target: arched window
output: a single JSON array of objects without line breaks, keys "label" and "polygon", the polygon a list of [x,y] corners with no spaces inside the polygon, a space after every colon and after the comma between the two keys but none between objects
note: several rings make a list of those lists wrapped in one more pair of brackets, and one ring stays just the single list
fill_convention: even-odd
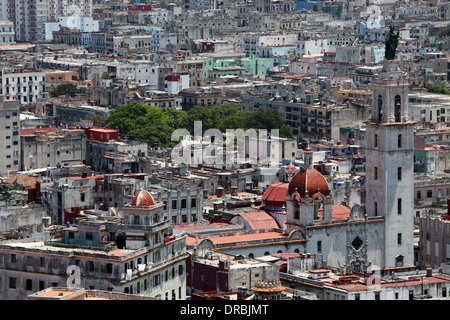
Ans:
[{"label": "arched window", "polygon": [[382,97],[380,94],[378,97],[378,122],[381,122],[382,121],[383,107]]},{"label": "arched window", "polygon": [[396,97],[395,95],[394,106],[395,107],[394,112],[395,122],[400,122],[401,120],[401,98],[398,94]]}]

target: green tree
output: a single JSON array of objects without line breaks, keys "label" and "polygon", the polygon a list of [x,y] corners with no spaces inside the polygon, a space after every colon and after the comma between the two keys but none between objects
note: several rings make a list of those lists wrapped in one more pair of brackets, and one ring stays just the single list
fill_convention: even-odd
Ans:
[{"label": "green tree", "polygon": [[203,132],[209,129],[214,128],[224,132],[228,129],[265,129],[269,130],[274,129],[279,129],[280,137],[292,137],[291,129],[286,125],[276,109],[263,108],[254,112],[244,111],[237,107],[227,105],[223,105],[211,108],[199,106],[194,106],[190,111],[186,111],[169,108],[161,108],[157,106],[150,106],[137,102],[133,102],[125,105],[121,105],[112,110],[109,117],[106,120],[106,127],[119,130],[121,136],[128,139],[146,142],[151,146],[172,146],[176,144],[171,141],[171,135],[174,130],[184,128],[194,135],[194,121],[201,121]]},{"label": "green tree", "polygon": [[444,28],[440,30],[439,29],[438,36],[439,37],[441,38],[442,37],[450,36],[450,27],[445,27],[447,28]]},{"label": "green tree", "polygon": [[50,96],[52,97],[56,97],[64,95],[68,95],[72,97],[73,97],[78,94],[85,94],[86,90],[83,88],[78,88],[76,85],[69,83],[65,84],[61,84],[56,87],[53,91],[50,91]]},{"label": "green tree", "polygon": [[432,84],[428,84],[426,88],[428,90],[426,91],[432,93],[445,94],[450,94],[450,91],[445,83],[440,82],[438,83]]},{"label": "green tree", "polygon": [[94,126],[104,126],[105,124],[105,118],[100,115],[96,113],[91,113],[85,116],[85,120],[90,120],[92,121]]},{"label": "green tree", "polygon": [[127,136],[131,140],[139,141],[147,143],[151,147],[171,147],[175,145],[175,143],[171,141],[171,135],[173,131],[171,127],[164,125],[149,125],[137,129],[131,130]]}]

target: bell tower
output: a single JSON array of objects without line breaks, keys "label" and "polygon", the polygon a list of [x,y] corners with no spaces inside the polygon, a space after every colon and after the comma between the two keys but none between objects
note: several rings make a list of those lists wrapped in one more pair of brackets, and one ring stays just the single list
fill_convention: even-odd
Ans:
[{"label": "bell tower", "polygon": [[368,217],[384,217],[385,222],[384,243],[380,243],[381,253],[379,268],[400,268],[414,265],[413,252],[413,213],[414,209],[413,186],[414,123],[408,118],[408,89],[409,83],[407,74],[400,70],[398,60],[384,60],[382,70],[373,82],[372,89],[372,115],[371,120],[367,122],[366,139],[366,212]]}]

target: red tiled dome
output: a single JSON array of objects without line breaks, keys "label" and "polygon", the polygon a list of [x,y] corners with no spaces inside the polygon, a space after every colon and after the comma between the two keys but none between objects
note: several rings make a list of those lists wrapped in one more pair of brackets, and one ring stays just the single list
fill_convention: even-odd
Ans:
[{"label": "red tiled dome", "polygon": [[309,147],[309,146],[305,148],[304,151],[310,151],[308,152],[313,151],[311,147]]},{"label": "red tiled dome", "polygon": [[288,194],[291,195],[295,192],[296,188],[298,193],[300,194],[301,198],[305,197],[306,190],[308,191],[308,195],[311,197],[318,192],[318,188],[322,194],[326,196],[329,194],[329,188],[328,184],[326,180],[320,172],[313,168],[308,169],[303,171],[300,171],[296,174],[294,176],[289,184],[288,189]]},{"label": "red tiled dome", "polygon": [[131,203],[132,206],[147,206],[145,207],[153,206],[155,203],[153,197],[148,191],[144,190],[143,190],[136,194]]},{"label": "red tiled dome", "polygon": [[287,165],[285,171],[290,172],[296,171],[297,169],[297,167],[291,163],[292,164]]}]

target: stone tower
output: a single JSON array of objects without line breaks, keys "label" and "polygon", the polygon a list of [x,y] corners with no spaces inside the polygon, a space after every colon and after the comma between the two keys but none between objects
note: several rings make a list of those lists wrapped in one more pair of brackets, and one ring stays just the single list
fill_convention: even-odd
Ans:
[{"label": "stone tower", "polygon": [[413,212],[414,208],[413,193],[413,184],[414,122],[408,120],[408,76],[400,70],[398,60],[384,60],[382,70],[373,83],[372,90],[372,115],[371,120],[367,122],[366,155],[366,212],[369,217],[382,216],[385,220],[385,226],[384,243],[380,243],[382,255],[380,268],[399,268],[413,265]]}]

